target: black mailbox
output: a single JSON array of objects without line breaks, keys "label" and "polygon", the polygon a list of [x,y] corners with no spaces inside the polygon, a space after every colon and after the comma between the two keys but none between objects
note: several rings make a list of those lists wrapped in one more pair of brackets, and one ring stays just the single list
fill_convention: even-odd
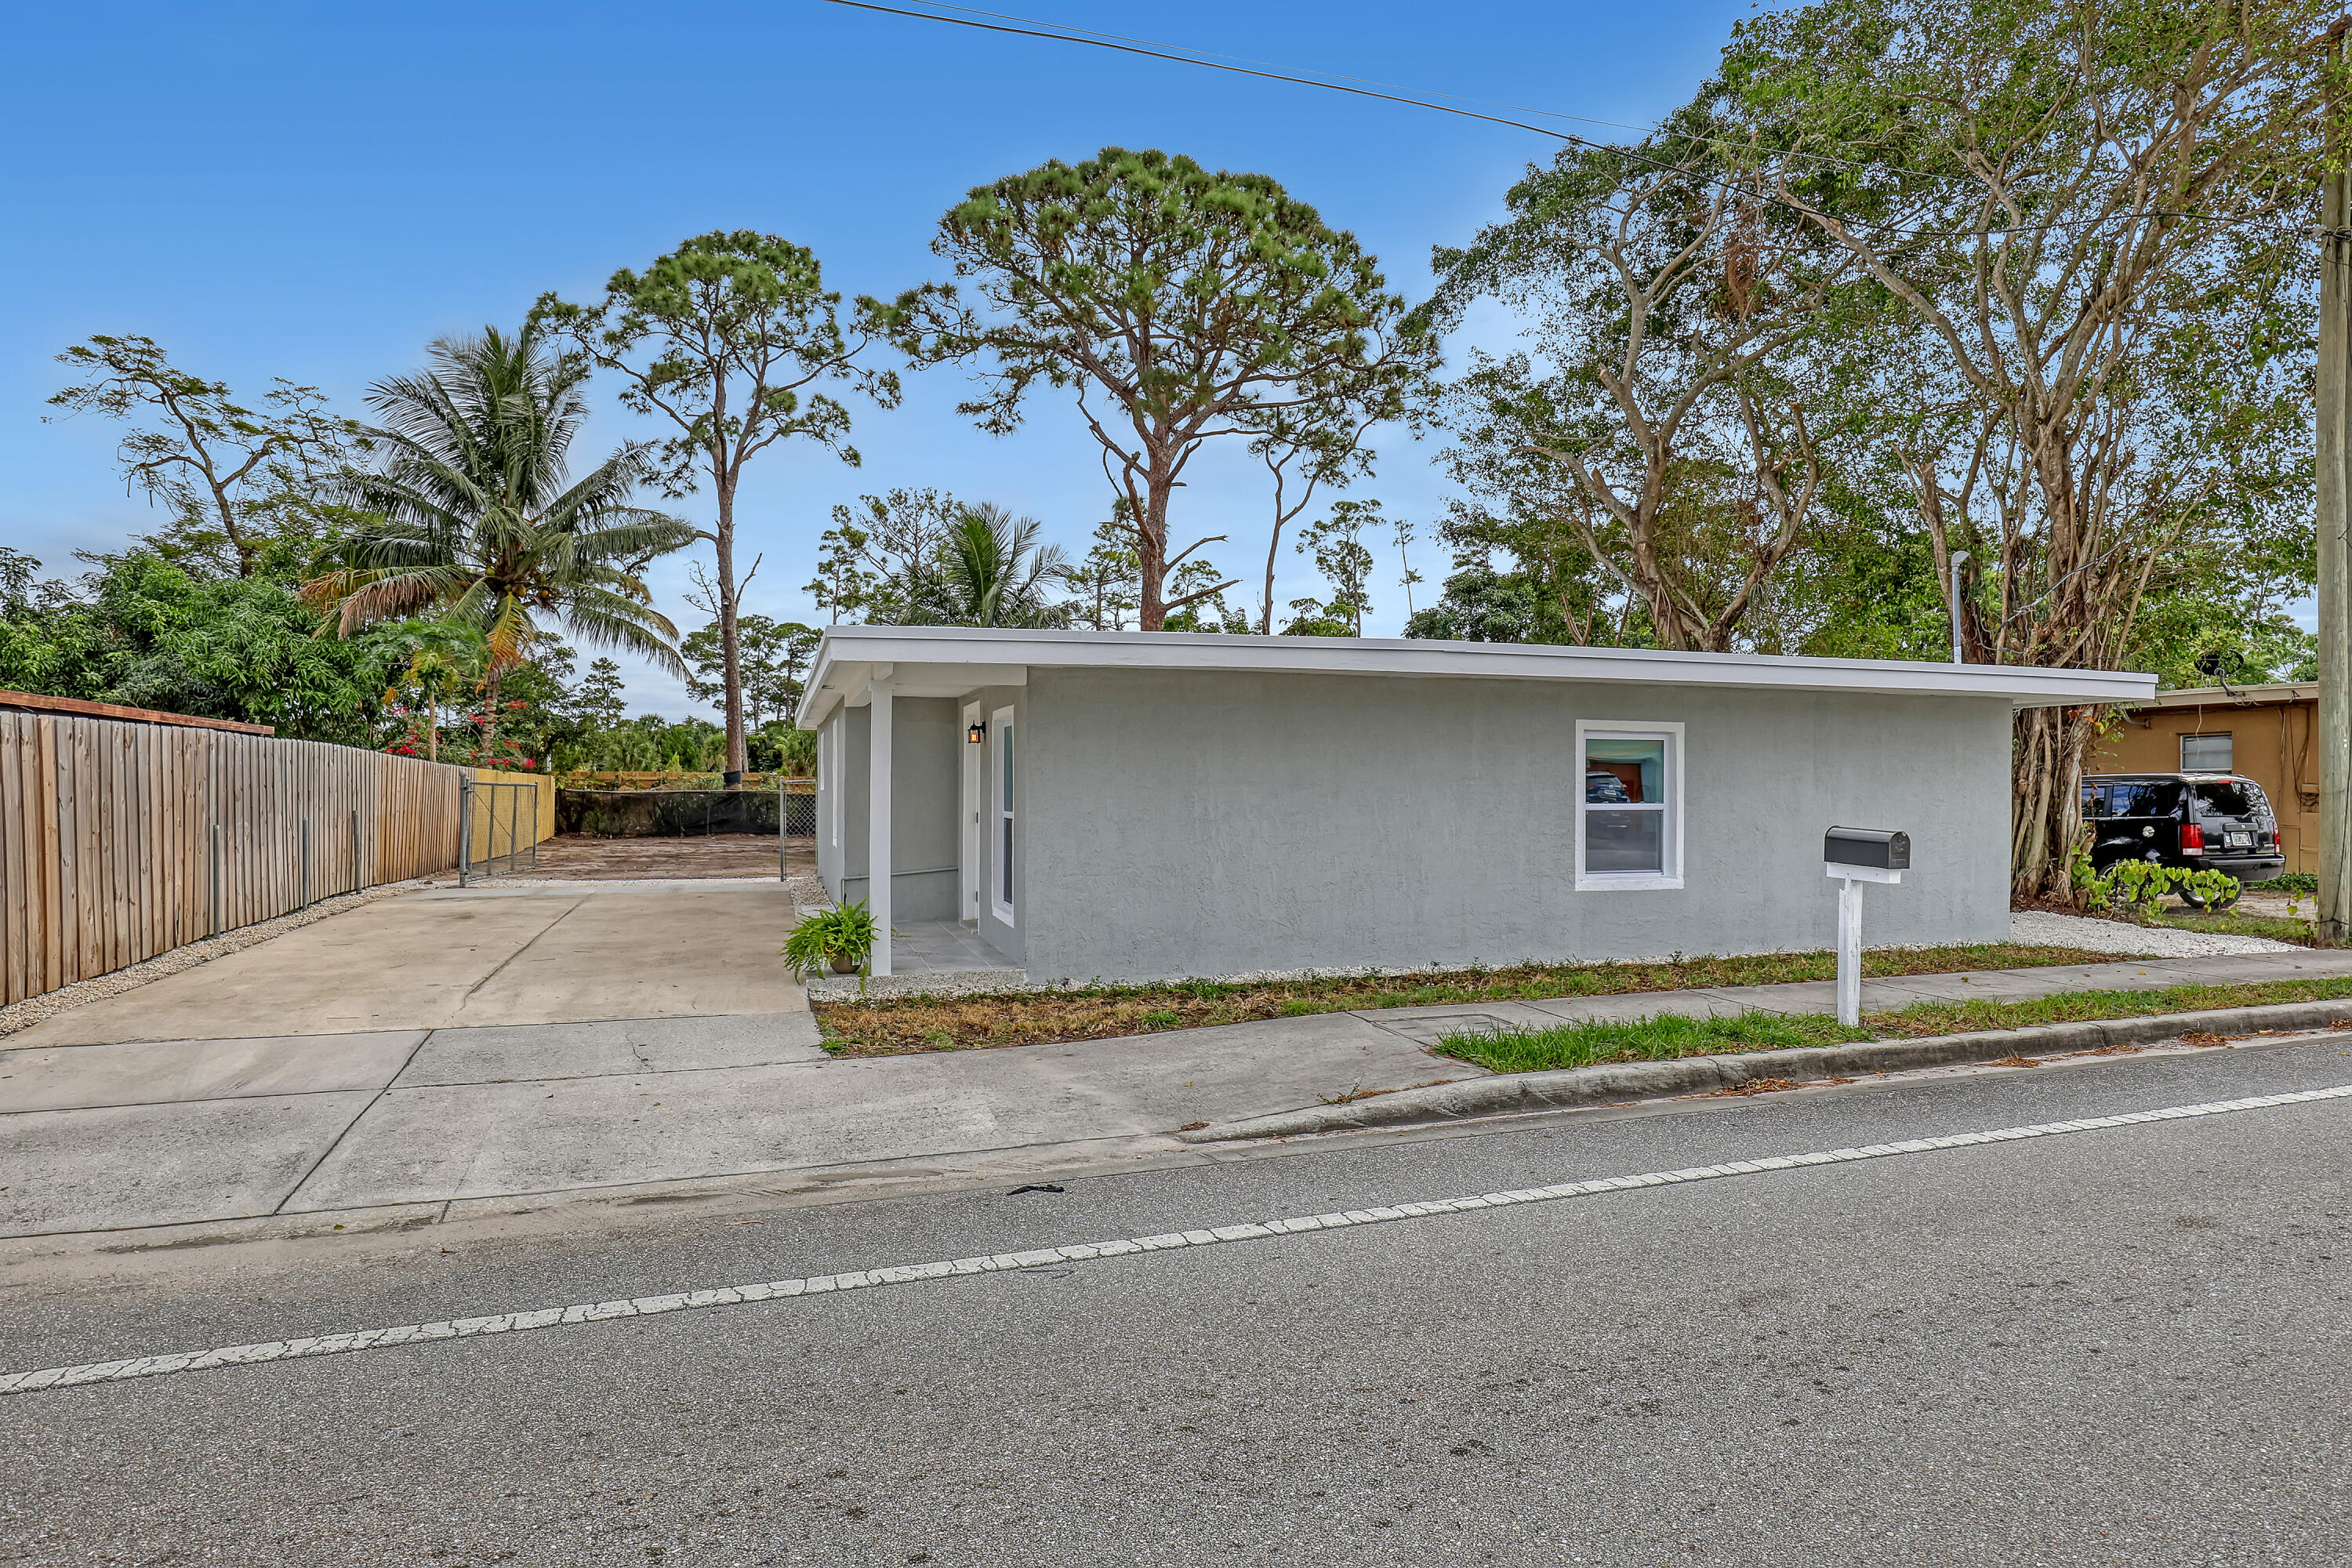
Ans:
[{"label": "black mailbox", "polygon": [[1906,832],[1832,826],[1825,836],[1824,862],[1894,870],[1909,868],[1910,842]]}]

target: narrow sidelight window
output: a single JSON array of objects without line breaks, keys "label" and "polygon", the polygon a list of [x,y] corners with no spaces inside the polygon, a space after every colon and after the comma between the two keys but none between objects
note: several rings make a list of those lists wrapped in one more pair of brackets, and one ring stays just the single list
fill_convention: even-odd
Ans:
[{"label": "narrow sidelight window", "polygon": [[1682,887],[1681,724],[1614,724],[1579,721],[1576,732],[1582,775],[1578,785],[1576,887],[1580,890],[1676,889]]},{"label": "narrow sidelight window", "polygon": [[1003,709],[994,713],[992,727],[995,753],[992,784],[995,871],[993,901],[998,916],[1009,924],[1014,921],[1015,871],[1015,784],[1016,773],[1014,718],[1012,709]]}]

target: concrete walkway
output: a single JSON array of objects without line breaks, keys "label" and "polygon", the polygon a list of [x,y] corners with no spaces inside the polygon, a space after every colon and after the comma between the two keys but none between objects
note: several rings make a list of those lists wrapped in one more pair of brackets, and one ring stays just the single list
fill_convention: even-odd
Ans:
[{"label": "concrete walkway", "polygon": [[[410,1000],[409,1025],[381,1028],[393,999],[338,1000],[372,938],[412,930],[341,915],[276,944],[350,921],[352,930],[307,948],[319,968],[277,963],[274,985],[246,971],[228,975],[217,997],[184,986],[186,1019],[217,1028],[242,996],[264,1016],[366,1020],[360,1028],[167,1036],[169,1008],[118,1010],[113,1041],[15,1040],[0,1055],[0,1236],[28,1236],[297,1215],[407,1223],[541,1194],[1055,1148],[1168,1150],[1173,1129],[1292,1110],[1347,1096],[1483,1076],[1423,1047],[1443,1032],[1675,1013],[1829,1012],[1829,983],[1334,1014],[1072,1044],[836,1061],[819,1050],[814,1019],[801,1006],[577,1021],[490,1022],[478,1014],[538,1005],[578,1012],[600,995],[633,1004],[757,1000],[767,979],[730,974],[697,944],[729,941],[713,924],[748,908],[677,903],[637,910],[618,893],[561,912],[519,889],[464,902],[471,931],[499,931]],[[1869,981],[1864,1005],[1883,1010],[1928,999],[2023,1000],[2064,992],[2352,973],[2352,952],[2296,952]],[[607,966],[567,971],[530,956],[581,916],[571,962]],[[625,986],[649,956],[686,965],[677,990]],[[90,1007],[41,1026],[93,1036]],[[205,973],[201,969],[116,1000],[127,1003]]]}]

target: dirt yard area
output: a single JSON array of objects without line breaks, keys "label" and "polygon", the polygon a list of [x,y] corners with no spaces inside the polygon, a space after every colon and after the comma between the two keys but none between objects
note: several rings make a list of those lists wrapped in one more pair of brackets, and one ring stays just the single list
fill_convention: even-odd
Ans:
[{"label": "dirt yard area", "polygon": [[[562,834],[539,847],[537,868],[515,873],[534,879],[735,879],[759,877],[774,878],[778,873],[778,839],[769,835],[723,834],[702,837],[606,837]],[[794,875],[814,875],[814,839],[796,837],[784,841],[787,868]]]}]

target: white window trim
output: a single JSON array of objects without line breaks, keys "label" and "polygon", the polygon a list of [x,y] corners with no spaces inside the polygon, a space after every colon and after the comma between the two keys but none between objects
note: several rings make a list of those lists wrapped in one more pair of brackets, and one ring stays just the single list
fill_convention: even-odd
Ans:
[{"label": "white window trim", "polygon": [[[1579,721],[1575,722],[1573,796],[1575,859],[1573,886],[1577,891],[1672,890],[1684,889],[1684,723],[1676,721]],[[1664,874],[1643,872],[1592,873],[1586,868],[1585,782],[1587,743],[1590,739],[1665,740],[1665,794],[1663,838]]]},{"label": "white window trim", "polygon": [[[1005,881],[1003,861],[1005,857],[1017,858],[1020,828],[1017,740],[1013,759],[1013,803],[1008,813],[1003,802],[1003,739],[1013,732],[1015,710],[1009,707],[996,710],[990,718],[990,770],[987,784],[990,884],[989,900],[994,916],[1006,926],[1017,926],[1015,907],[1000,899]],[[1007,847],[1003,829],[1009,815],[1013,842]]]}]

